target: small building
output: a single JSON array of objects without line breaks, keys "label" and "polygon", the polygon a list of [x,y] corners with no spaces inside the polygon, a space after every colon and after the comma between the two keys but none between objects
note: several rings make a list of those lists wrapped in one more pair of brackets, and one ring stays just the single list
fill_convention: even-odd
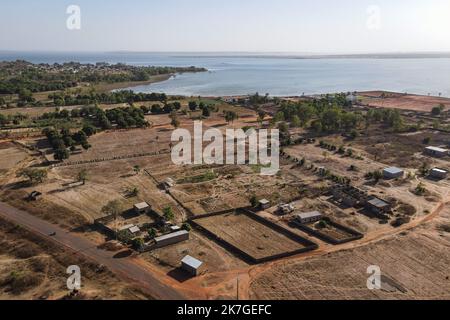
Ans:
[{"label": "small building", "polygon": [[401,169],[396,167],[391,167],[383,170],[383,175],[385,179],[393,179],[402,178],[404,175],[404,170]]},{"label": "small building", "polygon": [[182,259],[181,264],[182,269],[186,271],[191,275],[194,276],[198,276],[201,272],[203,268],[204,264],[203,262],[188,255]]},{"label": "small building", "polygon": [[375,197],[366,202],[366,208],[372,212],[380,215],[390,213],[392,208],[390,204],[385,201]]},{"label": "small building", "polygon": [[181,230],[181,227],[179,226],[173,225],[175,226],[171,226],[170,229],[171,232],[177,232]]},{"label": "small building", "polygon": [[426,148],[425,149],[425,154],[435,157],[444,157],[449,154],[449,150],[442,148],[430,146]]},{"label": "small building", "polygon": [[37,191],[34,191],[29,194],[28,199],[30,201],[35,201],[39,199],[42,195],[43,194]]},{"label": "small building", "polygon": [[322,213],[316,211],[312,211],[314,212],[310,212],[297,214],[296,218],[301,224],[305,224],[320,221],[323,217]]},{"label": "small building", "polygon": [[258,201],[259,205],[259,208],[263,210],[269,209],[271,205],[269,200],[265,199],[263,199]]},{"label": "small building", "polygon": [[129,230],[131,234],[136,235],[140,233],[141,231],[139,227],[138,226],[135,226],[131,227],[127,230]]},{"label": "small building", "polygon": [[439,168],[433,168],[430,172],[429,176],[432,178],[439,179],[446,179],[448,175],[449,172],[447,170]]},{"label": "small building", "polygon": [[284,215],[292,213],[295,209],[291,204],[280,204],[277,211],[281,214]]},{"label": "small building", "polygon": [[160,188],[167,191],[167,190],[171,189],[174,185],[175,184],[173,179],[172,178],[168,178],[166,179],[160,184]]},{"label": "small building", "polygon": [[178,243],[184,241],[189,240],[189,232],[182,230],[183,231],[179,231],[161,236],[154,239],[157,247],[162,247]]},{"label": "small building", "polygon": [[142,214],[149,213],[151,208],[149,204],[145,202],[143,202],[141,203],[135,204],[133,208],[134,208],[134,211],[138,214]]}]

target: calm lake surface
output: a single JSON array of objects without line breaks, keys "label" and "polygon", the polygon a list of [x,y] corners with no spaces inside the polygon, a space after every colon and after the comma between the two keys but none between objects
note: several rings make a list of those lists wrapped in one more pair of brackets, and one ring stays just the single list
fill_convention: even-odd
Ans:
[{"label": "calm lake surface", "polygon": [[262,94],[268,93],[273,96],[283,96],[368,90],[383,90],[423,94],[450,96],[450,58],[378,59],[367,58],[303,59],[281,56],[262,57],[260,56],[188,54],[162,53],[41,53],[0,52],[0,60],[11,60],[22,59],[36,63],[59,63],[73,61],[85,63],[105,62],[114,63],[120,62],[135,65],[174,66],[194,66],[207,68],[209,72],[193,74],[182,74],[164,82],[131,88],[138,92],[163,92],[176,95],[238,95],[258,92]]}]

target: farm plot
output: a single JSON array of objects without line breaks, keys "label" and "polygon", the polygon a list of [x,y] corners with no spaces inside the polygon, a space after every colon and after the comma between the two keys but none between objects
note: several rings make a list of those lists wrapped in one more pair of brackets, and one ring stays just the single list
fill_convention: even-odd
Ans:
[{"label": "farm plot", "polygon": [[232,212],[225,214],[196,219],[194,222],[208,233],[213,235],[221,242],[230,247],[251,261],[257,263],[270,260],[313,249],[315,245],[307,240],[293,234],[286,230],[282,233],[256,219],[252,216],[239,212]]},{"label": "farm plot", "polygon": [[12,143],[6,142],[0,144],[0,173],[5,170],[8,170],[12,168],[18,163],[25,159],[27,157],[27,153],[16,146]]},{"label": "farm plot", "polygon": [[333,244],[340,244],[355,240],[360,239],[364,236],[361,233],[357,232],[335,222],[329,219],[325,219],[318,223],[305,224],[301,224],[297,222],[294,223],[299,229],[320,239]]}]

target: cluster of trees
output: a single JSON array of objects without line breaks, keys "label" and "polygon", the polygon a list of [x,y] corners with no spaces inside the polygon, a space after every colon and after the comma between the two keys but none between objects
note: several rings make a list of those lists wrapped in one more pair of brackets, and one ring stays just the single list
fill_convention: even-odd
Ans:
[{"label": "cluster of trees", "polygon": [[122,90],[108,93],[98,93],[92,92],[88,94],[78,94],[58,93],[50,94],[48,97],[53,100],[53,104],[56,106],[65,106],[84,105],[100,103],[109,104],[113,104],[126,103],[133,104],[134,102],[155,101],[163,102],[167,101],[167,96],[163,93],[138,93],[128,90]]},{"label": "cluster of trees", "polygon": [[349,111],[348,108],[352,104],[346,98],[346,94],[338,94],[306,102],[300,102],[296,103],[290,102],[286,102],[282,104],[280,110],[275,116],[272,121],[274,123],[281,121],[288,121],[293,127],[307,127],[309,124],[311,129],[318,133],[325,132],[329,133],[338,132],[349,132],[354,139],[357,135],[357,128],[363,123],[367,126],[371,123],[377,122],[382,123],[388,127],[398,131],[404,127],[404,122],[398,110],[384,109],[370,109],[365,116],[359,111]]},{"label": "cluster of trees", "polygon": [[105,130],[110,129],[114,123],[119,128],[144,127],[148,125],[148,123],[145,119],[145,115],[142,108],[131,107],[110,109],[105,111],[97,106],[86,106],[79,109],[74,109],[69,112],[68,110],[64,110],[46,113],[42,115],[39,119],[64,119],[68,120],[82,118],[86,121],[85,128],[82,130],[89,130],[85,133],[96,131],[96,127]]},{"label": "cluster of trees", "polygon": [[104,82],[111,83],[124,82],[145,81],[149,80],[151,76],[160,75],[189,72],[202,72],[207,70],[203,68],[189,67],[159,67],[131,66],[123,64],[119,64],[111,65],[106,63],[90,64],[82,64],[73,62],[61,64],[34,64],[24,61],[19,60],[12,62],[5,62],[0,65],[0,94],[17,94],[24,89],[34,92],[59,91],[75,87],[81,82],[95,83]]},{"label": "cluster of trees", "polygon": [[19,125],[22,121],[27,119],[29,118],[28,115],[20,113],[16,113],[18,114],[10,115],[6,115],[0,114],[0,127],[2,127],[11,124],[9,123],[13,123],[15,125]]},{"label": "cluster of trees", "polygon": [[431,112],[433,116],[438,116],[442,114],[442,113],[445,109],[445,105],[444,104],[440,104],[437,106],[433,107]]},{"label": "cluster of trees", "polygon": [[214,105],[210,104],[207,104],[202,101],[199,103],[198,103],[195,101],[190,101],[188,104],[189,110],[193,112],[199,110],[203,111],[202,112],[202,116],[206,118],[210,117],[212,112],[217,111],[217,110]]},{"label": "cluster of trees", "polygon": [[159,104],[155,104],[150,107],[144,106],[140,107],[142,111],[146,114],[150,112],[153,114],[169,114],[174,111],[177,111],[181,109],[181,103],[179,102],[174,102],[170,103],[166,103],[162,106]]},{"label": "cluster of trees", "polygon": [[233,111],[224,111],[224,115],[225,119],[228,123],[231,123],[238,119],[239,117],[237,113]]},{"label": "cluster of trees", "polygon": [[46,136],[48,140],[54,151],[54,158],[61,161],[69,158],[70,154],[68,148],[72,151],[76,151],[76,146],[82,146],[82,148],[86,150],[92,146],[88,142],[88,136],[84,130],[91,132],[91,128],[87,126],[79,131],[73,134],[69,130],[65,128],[58,132],[57,130],[48,128],[44,129],[43,132]]},{"label": "cluster of trees", "polygon": [[48,174],[46,170],[45,169],[33,168],[26,168],[19,171],[18,170],[17,176],[20,177],[26,177],[28,180],[30,185],[35,185],[33,184],[41,183],[46,179]]}]

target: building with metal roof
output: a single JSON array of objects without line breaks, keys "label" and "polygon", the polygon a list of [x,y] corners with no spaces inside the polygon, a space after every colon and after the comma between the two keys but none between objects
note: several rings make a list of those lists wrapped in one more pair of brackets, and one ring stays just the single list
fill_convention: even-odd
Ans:
[{"label": "building with metal roof", "polygon": [[390,167],[383,170],[383,175],[385,179],[393,179],[400,178],[404,176],[404,170],[401,169],[396,167]]},{"label": "building with metal roof", "polygon": [[198,276],[201,271],[203,266],[203,262],[188,255],[183,258],[181,262],[182,266],[182,269],[188,272],[193,276]]},{"label": "building with metal roof", "polygon": [[425,153],[428,155],[435,157],[443,157],[449,154],[449,150],[443,148],[430,146],[425,148]]},{"label": "building with metal roof", "polygon": [[300,223],[304,224],[309,223],[316,222],[322,219],[323,218],[323,214],[317,211],[311,211],[313,212],[309,212],[297,214],[296,218]]}]

